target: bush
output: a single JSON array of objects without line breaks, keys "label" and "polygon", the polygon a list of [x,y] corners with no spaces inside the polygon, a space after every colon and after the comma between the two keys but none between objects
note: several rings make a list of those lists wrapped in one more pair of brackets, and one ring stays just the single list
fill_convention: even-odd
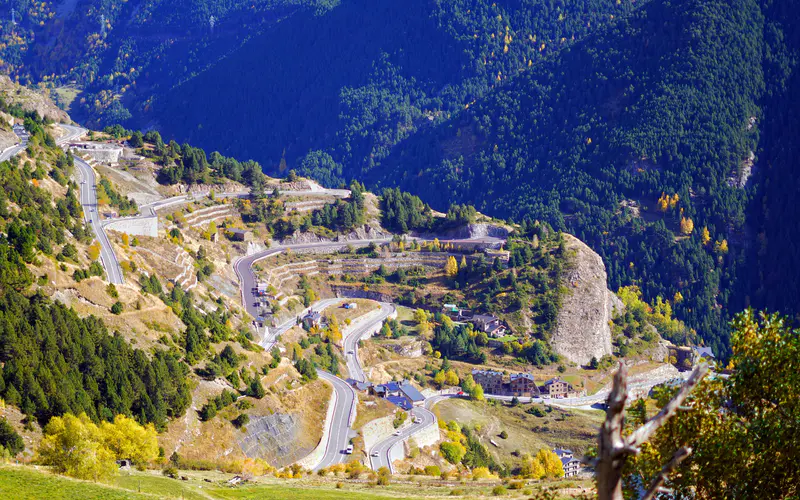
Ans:
[{"label": "bush", "polygon": [[394,428],[399,428],[407,420],[408,414],[404,411],[398,411],[395,416],[393,423]]},{"label": "bush", "polygon": [[498,485],[493,488],[491,492],[493,496],[501,496],[506,495],[507,491],[505,487],[501,485]]},{"label": "bush", "polygon": [[120,315],[123,310],[123,305],[121,302],[117,301],[111,307],[111,312],[116,315]]},{"label": "bush", "polygon": [[499,437],[503,439],[507,439],[508,438],[508,434],[506,430],[503,430],[499,435]]},{"label": "bush", "polygon": [[249,415],[243,413],[239,415],[232,421],[232,423],[237,429],[241,428],[249,423]]},{"label": "bush", "polygon": [[430,476],[437,477],[441,475],[441,471],[439,467],[434,465],[430,465],[432,466],[425,466],[424,470],[426,475]]}]

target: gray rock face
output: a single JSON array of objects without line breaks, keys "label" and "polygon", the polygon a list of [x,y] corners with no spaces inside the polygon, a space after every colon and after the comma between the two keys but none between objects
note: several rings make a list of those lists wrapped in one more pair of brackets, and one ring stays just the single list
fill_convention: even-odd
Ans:
[{"label": "gray rock face", "polygon": [[298,446],[296,442],[302,430],[297,418],[293,415],[277,413],[270,415],[253,418],[247,426],[247,431],[238,437],[239,444],[246,455],[252,458],[262,458],[275,467],[282,467],[293,463],[309,453],[313,448]]},{"label": "gray rock face", "polygon": [[584,365],[589,363],[593,357],[599,359],[603,356],[612,353],[610,323],[614,310],[622,306],[616,296],[607,289],[607,274],[601,257],[581,241],[571,235],[565,234],[566,249],[571,255],[571,266],[565,272],[562,284],[568,291],[563,297],[551,343],[555,352],[572,362]]}]

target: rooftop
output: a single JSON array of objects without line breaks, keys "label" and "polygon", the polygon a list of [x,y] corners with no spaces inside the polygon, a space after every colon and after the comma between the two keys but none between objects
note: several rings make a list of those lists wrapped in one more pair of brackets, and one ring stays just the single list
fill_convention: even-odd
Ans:
[{"label": "rooftop", "polygon": [[425,400],[425,396],[420,393],[410,382],[406,381],[400,384],[400,391],[409,399],[413,402],[419,402]]}]

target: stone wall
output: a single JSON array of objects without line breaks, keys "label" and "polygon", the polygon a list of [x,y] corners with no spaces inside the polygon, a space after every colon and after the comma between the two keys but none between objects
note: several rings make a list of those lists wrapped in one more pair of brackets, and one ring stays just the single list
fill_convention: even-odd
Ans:
[{"label": "stone wall", "polygon": [[133,217],[131,218],[123,218],[116,220],[112,220],[104,224],[105,230],[112,230],[135,236],[143,236],[158,237],[158,217]]},{"label": "stone wall", "polygon": [[568,234],[564,234],[566,246],[571,265],[565,270],[562,284],[567,290],[563,297],[551,343],[555,352],[572,362],[584,365],[589,363],[594,356],[599,360],[603,355],[612,354],[610,323],[616,303],[614,294],[607,289],[607,277],[605,267],[601,257],[580,240]]},{"label": "stone wall", "polygon": [[374,445],[390,436],[394,433],[395,429],[393,425],[394,415],[391,415],[373,420],[365,424],[361,429],[361,433],[364,440],[364,449],[369,452]]}]

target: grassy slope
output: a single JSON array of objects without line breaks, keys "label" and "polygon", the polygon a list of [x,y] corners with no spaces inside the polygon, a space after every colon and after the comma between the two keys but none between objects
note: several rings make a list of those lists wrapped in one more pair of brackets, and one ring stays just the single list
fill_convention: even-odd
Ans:
[{"label": "grassy slope", "polygon": [[[513,462],[517,459],[511,454],[518,450],[522,452],[534,454],[541,448],[563,447],[582,452],[594,441],[596,430],[602,420],[602,411],[562,410],[555,408],[544,417],[537,417],[524,412],[531,406],[526,404],[515,407],[497,405],[492,407],[487,403],[455,399],[439,402],[434,411],[442,421],[456,420],[459,424],[473,427],[480,424],[481,430],[478,434],[493,456],[501,462]],[[508,433],[508,439],[500,439],[499,434],[504,430]],[[490,439],[497,443],[496,447],[490,444]]]},{"label": "grassy slope", "polygon": [[[76,480],[55,475],[28,467],[4,466],[0,468],[0,498],[31,499],[57,498],[67,500],[100,500],[167,498],[196,499],[279,499],[318,500],[346,498],[357,500],[377,500],[389,498],[404,498],[411,499],[424,498],[417,496],[407,496],[411,493],[410,488],[398,485],[371,491],[363,491],[367,486],[363,484],[345,484],[344,489],[335,489],[333,482],[321,483],[316,480],[293,480],[290,487],[286,481],[274,480],[270,482],[235,488],[221,485],[219,475],[210,483],[203,482],[197,473],[188,473],[190,480],[182,481],[165,478],[152,472],[123,474],[116,478],[112,485]],[[450,488],[434,488],[433,496],[442,497],[448,495]]]}]

